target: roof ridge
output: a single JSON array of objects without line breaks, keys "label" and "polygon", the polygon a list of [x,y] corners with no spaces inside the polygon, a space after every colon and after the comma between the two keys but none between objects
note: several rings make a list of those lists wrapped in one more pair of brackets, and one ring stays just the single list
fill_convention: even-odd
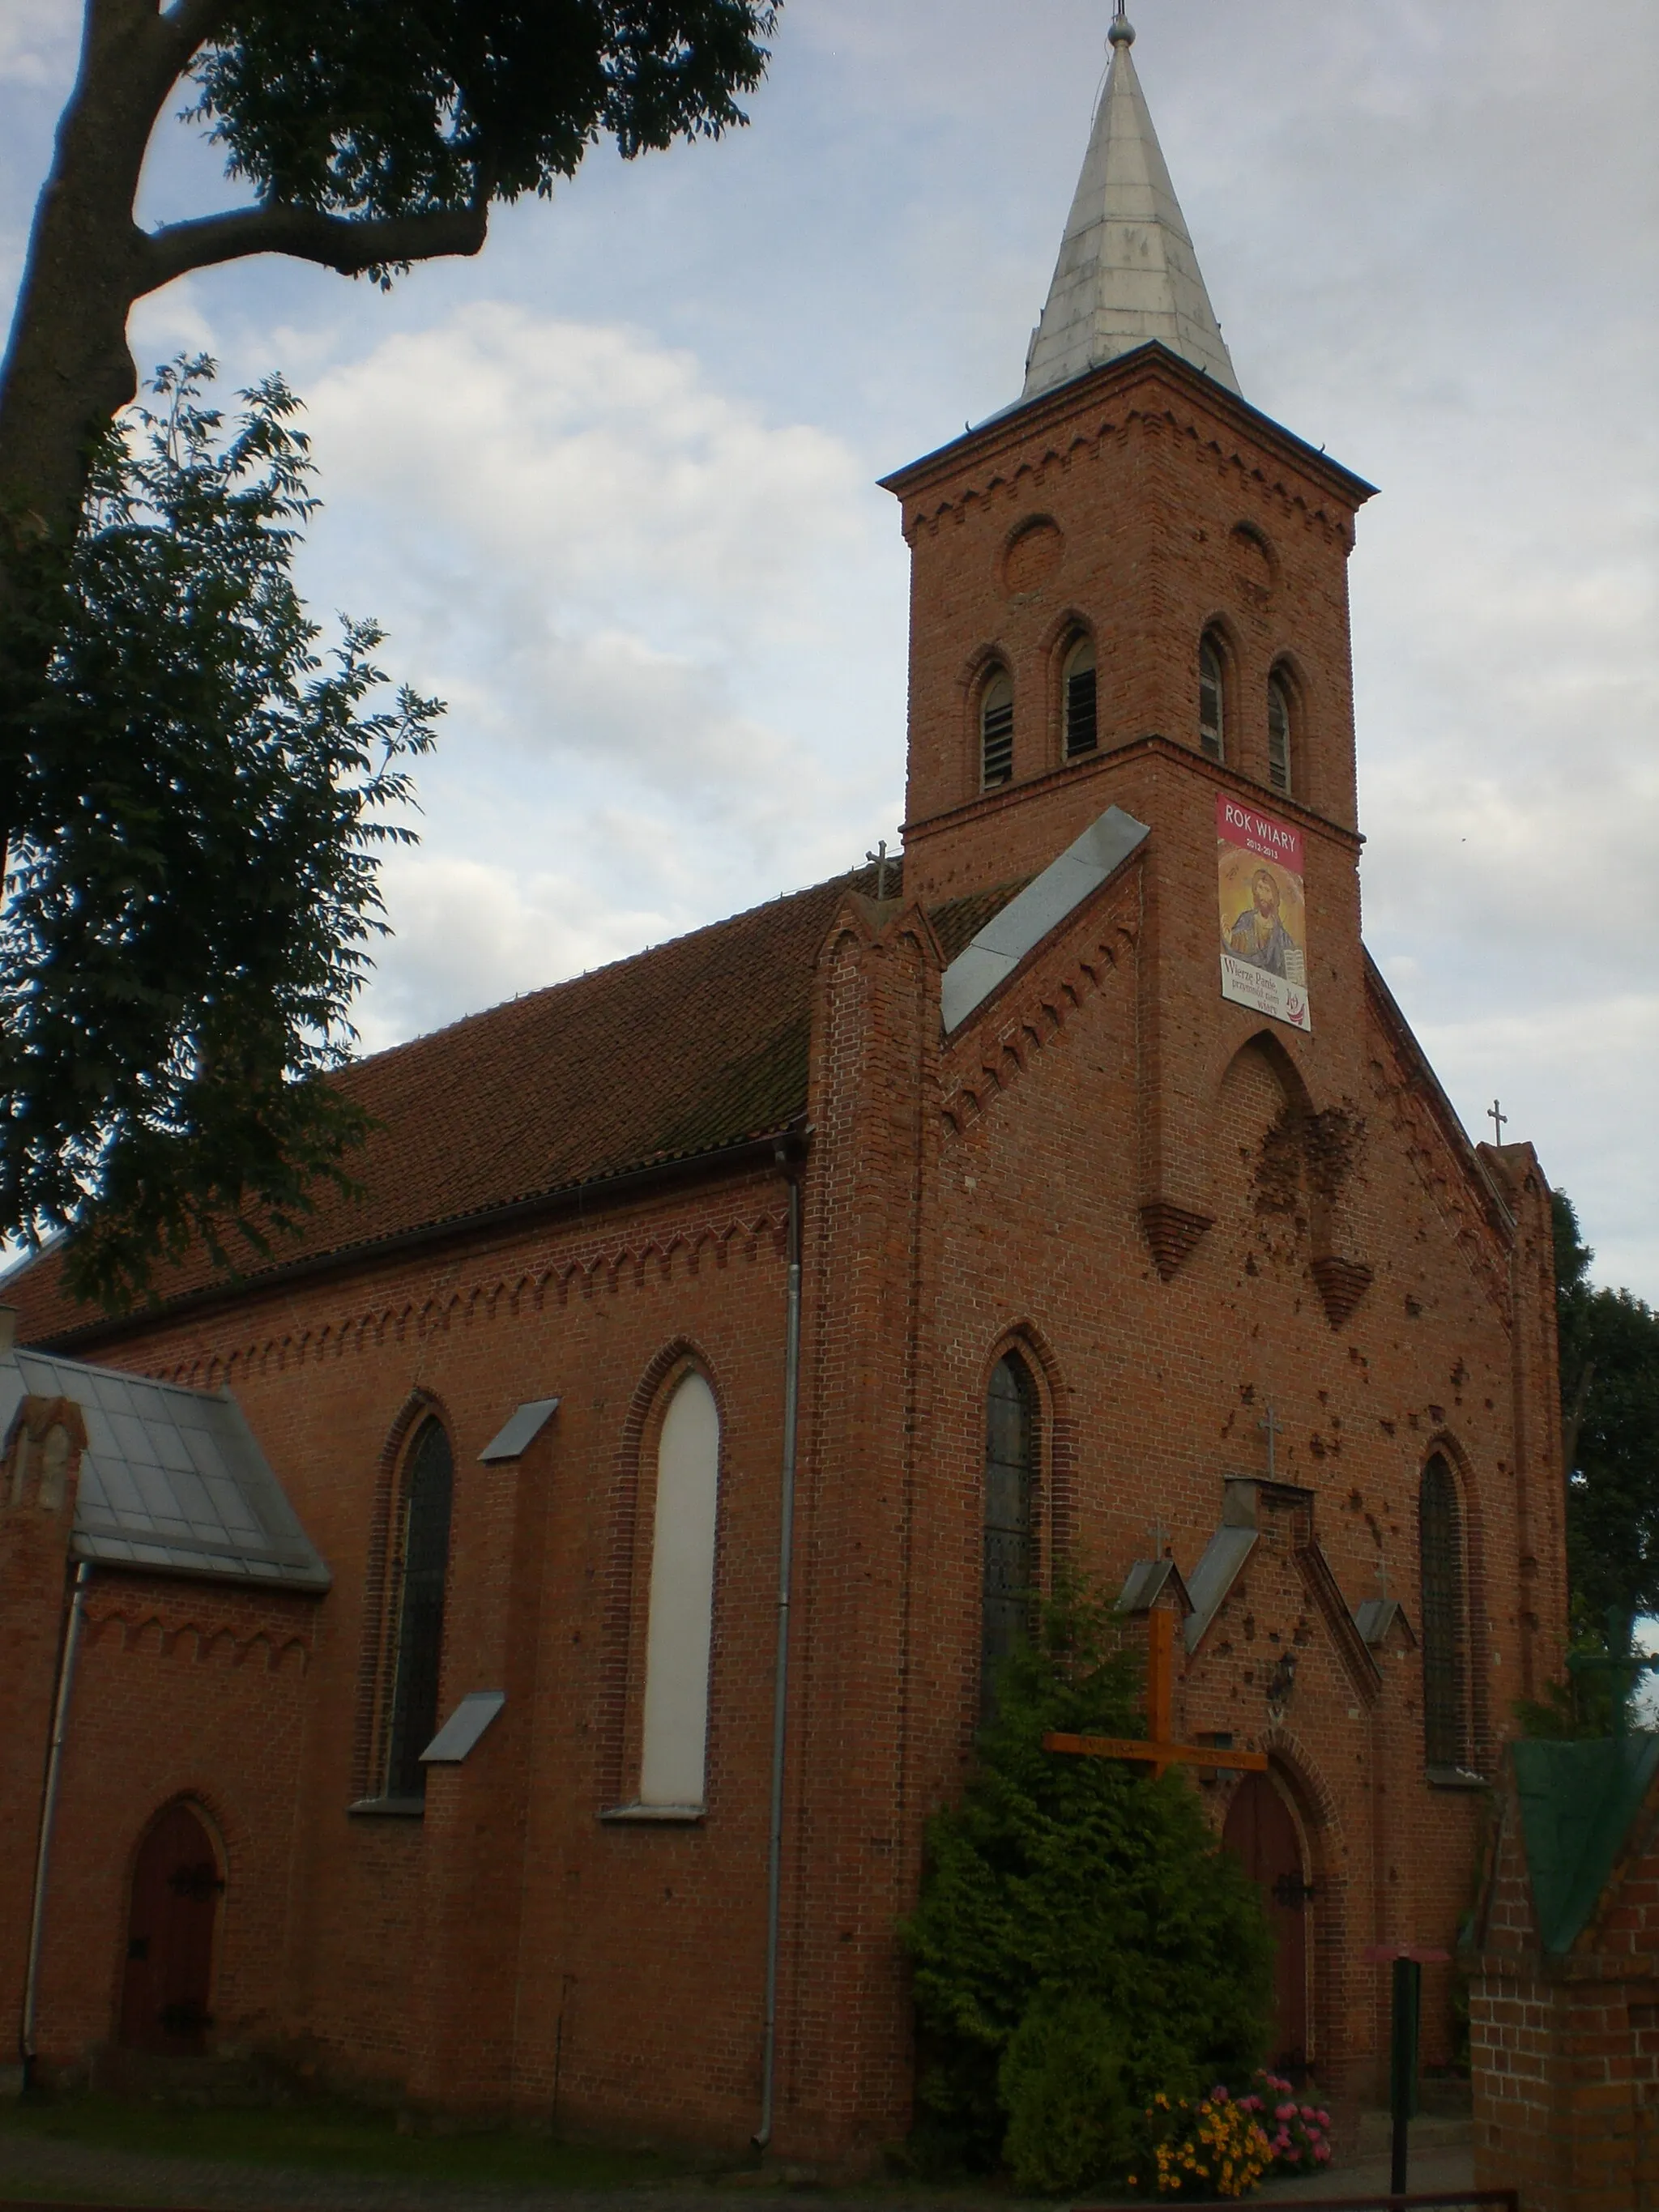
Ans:
[{"label": "roof ridge", "polygon": [[[797,899],[805,899],[842,883],[853,886],[860,876],[875,874],[874,865],[860,865],[844,873],[779,893],[732,914],[694,927],[584,969],[473,1010],[342,1064],[335,1074],[348,1075],[356,1071],[381,1065],[398,1055],[495,1015],[607,975],[702,936],[734,927],[750,917]],[[902,865],[902,855],[890,856],[888,866]]]}]

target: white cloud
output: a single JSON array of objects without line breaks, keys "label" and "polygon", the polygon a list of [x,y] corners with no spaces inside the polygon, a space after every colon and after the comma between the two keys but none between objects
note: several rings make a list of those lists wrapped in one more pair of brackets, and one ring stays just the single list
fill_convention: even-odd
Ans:
[{"label": "white cloud", "polygon": [[10,83],[24,88],[56,90],[67,61],[71,67],[79,30],[79,12],[70,0],[8,0],[0,13],[0,84]]},{"label": "white cloud", "polygon": [[395,870],[388,898],[398,935],[365,1001],[364,1034],[383,1035],[550,981],[583,965],[850,864],[895,818],[902,757],[903,559],[891,513],[848,447],[818,429],[764,417],[714,390],[697,361],[629,330],[546,319],[494,304],[465,309],[434,328],[389,337],[364,359],[324,374],[307,398],[327,510],[305,558],[313,602],[375,613],[390,631],[386,665],[449,701],[438,757],[422,768],[423,858]]}]

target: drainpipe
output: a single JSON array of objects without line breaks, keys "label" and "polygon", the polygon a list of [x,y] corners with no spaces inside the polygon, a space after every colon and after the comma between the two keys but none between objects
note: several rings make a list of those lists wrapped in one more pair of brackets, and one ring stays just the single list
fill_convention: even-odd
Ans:
[{"label": "drainpipe", "polygon": [[751,2142],[763,2152],[769,2144],[773,2128],[775,2063],[789,1632],[799,1407],[801,1292],[801,1193],[799,1178],[781,1144],[775,1156],[788,1181],[787,1325],[783,1450],[781,1484],[781,1522],[769,1855],[762,2104],[760,2122]]},{"label": "drainpipe", "polygon": [[85,1596],[93,1568],[84,1559],[78,1564],[58,1680],[52,1729],[42,1802],[32,1904],[26,1978],[20,2041],[25,2086],[29,2086],[34,2060],[40,1964],[44,1931],[45,1907],[51,1848],[60,1779],[70,1699],[82,1623]]}]

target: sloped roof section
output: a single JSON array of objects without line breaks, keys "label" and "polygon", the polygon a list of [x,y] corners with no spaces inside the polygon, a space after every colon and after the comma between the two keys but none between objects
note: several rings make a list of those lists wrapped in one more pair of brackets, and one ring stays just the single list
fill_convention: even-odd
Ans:
[{"label": "sloped roof section", "polygon": [[1510,1748],[1537,1923],[1544,1950],[1559,1954],[1568,1952],[1593,1915],[1636,1816],[1659,1778],[1659,1736],[1644,1732],[1614,1739],[1582,1741],[1516,1741]]},{"label": "sloped roof section", "polygon": [[945,969],[941,985],[941,1018],[946,1034],[957,1029],[1019,968],[1025,957],[1135,852],[1150,833],[1147,826],[1113,805],[1084,831],[1060,856],[1021,888],[987,919]]},{"label": "sloped roof section", "polygon": [[1030,341],[1022,399],[1029,400],[1155,340],[1235,392],[1240,390],[1130,56],[1134,31],[1121,16],[1111,27],[1112,59],[1044,309]]},{"label": "sloped roof section", "polygon": [[234,1400],[20,1348],[0,1361],[0,1434],[5,1433],[25,1396],[69,1399],[81,1409],[88,1440],[82,1458],[71,1555],[96,1564],[317,1592],[330,1587],[330,1572],[307,1536]]},{"label": "sloped roof section", "polygon": [[[520,998],[352,1065],[336,1078],[379,1125],[348,1163],[356,1195],[321,1185],[298,1236],[276,1237],[267,1257],[247,1251],[240,1278],[223,1276],[199,1250],[163,1273],[155,1288],[161,1304],[360,1253],[411,1234],[436,1231],[661,1164],[697,1158],[797,1125],[806,1109],[813,964],[843,897],[876,889],[875,870],[867,869],[805,890],[588,974]],[[62,1288],[58,1255],[50,1250],[6,1279],[1,1295],[19,1309],[18,1334],[25,1341],[61,1343],[82,1328],[102,1328],[102,1316],[71,1301]],[[947,960],[1020,890],[1025,879],[953,901],[929,914]]]}]

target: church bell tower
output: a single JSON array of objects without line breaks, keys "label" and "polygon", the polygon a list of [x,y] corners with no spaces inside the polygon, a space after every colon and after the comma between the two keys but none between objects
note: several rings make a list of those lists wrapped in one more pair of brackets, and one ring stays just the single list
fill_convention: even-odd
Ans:
[{"label": "church bell tower", "polygon": [[1373,489],[1255,409],[1243,395],[1152,123],[1121,3],[1109,32],[1109,68],[1018,400],[884,481],[900,501],[913,568],[904,890],[927,906],[1036,876],[1114,805],[1150,830],[1140,855],[1141,1214],[1162,1271],[1176,1266],[1207,1225],[1215,1087],[1234,1054],[1254,1035],[1270,1037],[1305,1109],[1358,1097],[1363,1084],[1364,983],[1346,570],[1358,509]]}]

